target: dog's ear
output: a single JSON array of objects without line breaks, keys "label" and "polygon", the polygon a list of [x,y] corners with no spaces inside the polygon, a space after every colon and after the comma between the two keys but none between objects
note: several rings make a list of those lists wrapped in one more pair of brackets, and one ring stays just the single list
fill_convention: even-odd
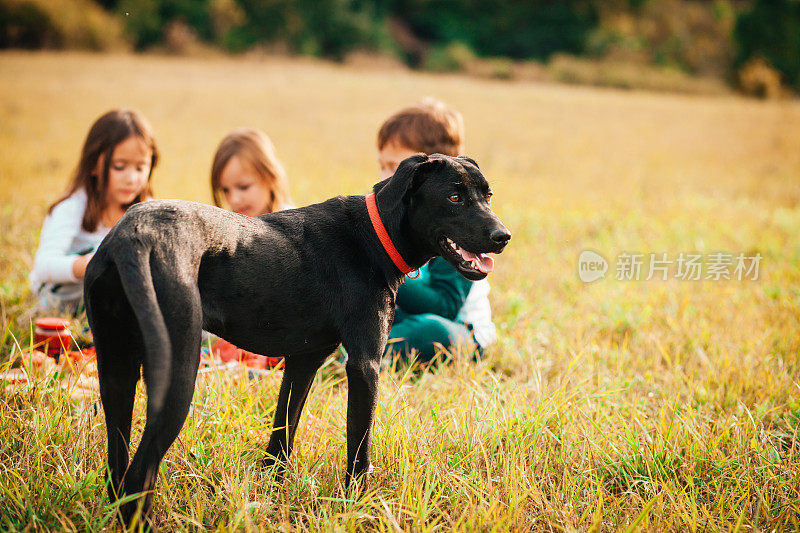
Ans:
[{"label": "dog's ear", "polygon": [[447,160],[449,156],[444,156],[440,154],[435,154],[420,163],[415,169],[410,183],[407,189],[403,199],[406,204],[409,204],[413,195],[416,191],[424,182],[432,172],[449,164]]},{"label": "dog's ear", "polygon": [[421,167],[425,166],[430,160],[427,155],[420,153],[403,160],[398,167],[393,176],[378,183],[373,187],[376,197],[381,199],[381,206],[389,210],[393,210],[396,206],[405,201],[406,197],[419,186],[421,175],[419,177]]},{"label": "dog's ear", "polygon": [[467,156],[461,155],[460,154],[457,158],[472,164],[473,165],[477,168],[480,169],[480,168],[477,162],[473,159]]}]

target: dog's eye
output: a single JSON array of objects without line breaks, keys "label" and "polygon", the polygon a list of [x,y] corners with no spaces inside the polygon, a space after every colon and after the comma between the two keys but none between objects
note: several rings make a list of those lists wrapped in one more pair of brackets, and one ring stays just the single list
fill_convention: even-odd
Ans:
[{"label": "dog's eye", "polygon": [[459,203],[461,200],[461,195],[456,193],[449,195],[449,200],[454,203]]},{"label": "dog's eye", "polygon": [[492,200],[493,193],[490,192],[485,195],[485,196],[487,203],[491,204],[491,200]]}]

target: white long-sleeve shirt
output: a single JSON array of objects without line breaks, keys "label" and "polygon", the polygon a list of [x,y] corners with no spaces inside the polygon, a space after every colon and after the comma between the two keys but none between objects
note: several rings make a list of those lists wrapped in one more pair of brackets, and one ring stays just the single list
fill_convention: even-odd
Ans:
[{"label": "white long-sleeve shirt", "polygon": [[490,291],[490,283],[485,279],[473,282],[463,306],[456,319],[466,323],[472,324],[475,339],[480,346],[485,348],[497,340],[496,327],[492,320],[490,303],[488,299],[488,295]]},{"label": "white long-sleeve shirt", "polygon": [[43,284],[76,283],[80,281],[74,276],[72,268],[75,259],[88,250],[94,251],[111,229],[100,223],[94,232],[87,232],[82,227],[82,221],[87,202],[86,191],[79,190],[55,206],[50,214],[45,218],[40,235],[39,246],[34,259],[34,266],[29,278],[34,291],[38,291]]}]

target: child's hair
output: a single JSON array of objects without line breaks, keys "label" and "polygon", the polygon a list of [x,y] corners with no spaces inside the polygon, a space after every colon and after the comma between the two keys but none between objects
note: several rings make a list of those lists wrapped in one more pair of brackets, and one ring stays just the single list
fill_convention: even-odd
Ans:
[{"label": "child's hair", "polygon": [[238,128],[226,136],[221,142],[214,157],[211,172],[211,185],[214,204],[219,207],[221,203],[220,190],[220,178],[223,170],[233,156],[238,156],[243,158],[252,165],[262,180],[266,182],[271,194],[271,198],[268,207],[269,212],[286,208],[292,204],[290,196],[287,176],[283,166],[278,158],[273,144],[267,135],[258,129],[250,128]]},{"label": "child's hair", "polygon": [[[90,129],[82,148],[80,160],[74,172],[72,180],[65,193],[48,208],[48,215],[54,207],[80,189],[85,189],[87,201],[82,221],[82,228],[90,233],[96,230],[106,206],[105,199],[109,170],[113,152],[117,145],[134,135],[140,138],[151,151],[151,158],[148,179],[145,188],[134,200],[131,206],[153,196],[150,180],[158,159],[158,151],[150,125],[144,117],[135,110],[120,109],[107,112],[96,120]],[[95,171],[101,156],[103,159],[101,175],[97,176]]]},{"label": "child's hair", "polygon": [[378,149],[382,150],[387,144],[395,142],[409,149],[419,151],[428,154],[439,153],[455,157],[461,153],[464,134],[463,120],[460,113],[448,107],[442,102],[432,98],[427,98],[398,112],[385,121],[378,132]]}]

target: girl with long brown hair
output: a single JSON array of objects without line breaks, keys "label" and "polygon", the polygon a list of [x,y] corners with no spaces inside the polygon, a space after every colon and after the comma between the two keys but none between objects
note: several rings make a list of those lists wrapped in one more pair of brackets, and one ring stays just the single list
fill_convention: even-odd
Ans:
[{"label": "girl with long brown hair", "polygon": [[91,127],[84,142],[79,162],[69,185],[63,195],[50,206],[41,231],[39,244],[30,278],[34,289],[38,293],[40,308],[58,311],[77,311],[82,303],[83,279],[86,267],[95,250],[105,236],[130,206],[152,197],[151,176],[158,159],[158,152],[150,125],[140,113],[127,109],[109,111],[97,119]]}]

